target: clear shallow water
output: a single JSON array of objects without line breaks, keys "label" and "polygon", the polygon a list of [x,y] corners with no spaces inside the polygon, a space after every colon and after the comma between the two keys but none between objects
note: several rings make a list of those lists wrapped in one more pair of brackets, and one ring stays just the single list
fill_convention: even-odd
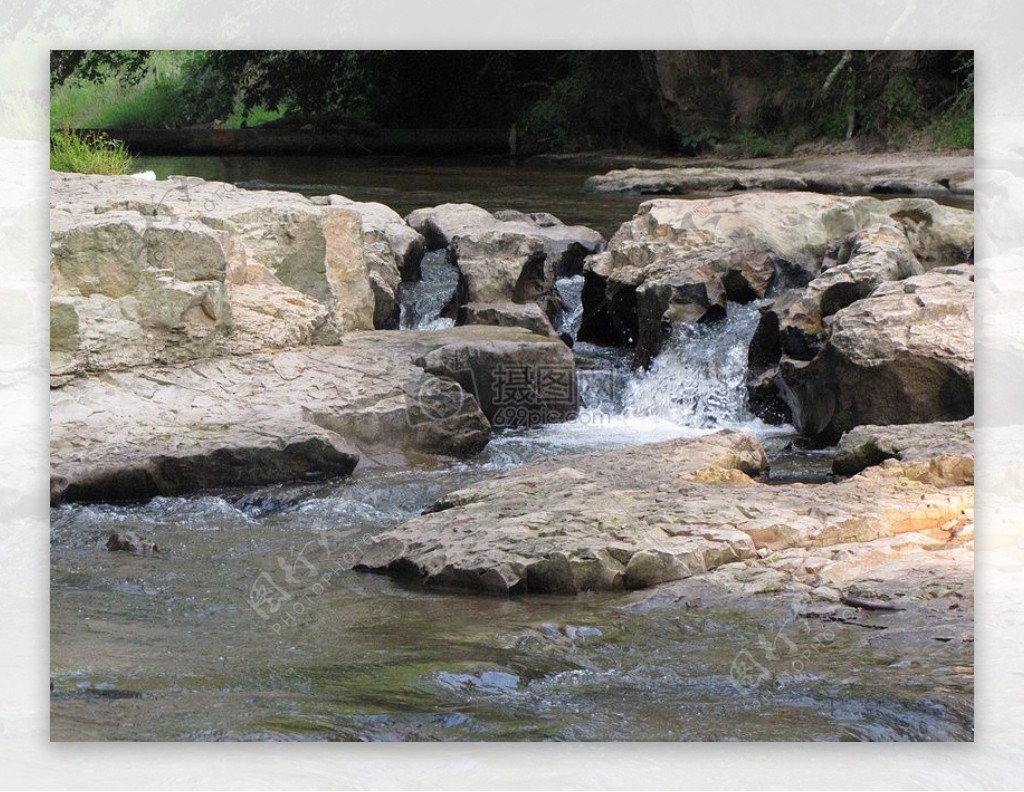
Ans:
[{"label": "clear shallow water", "polygon": [[[308,582],[329,571],[360,539],[413,516],[443,493],[532,459],[664,437],[668,427],[623,418],[639,435],[565,425],[498,437],[478,460],[449,467],[362,470],[345,481],[153,500],[138,506],[69,506],[52,513],[51,736],[57,740],[706,740],[969,739],[969,690],[936,692],[927,679],[928,657],[916,656],[916,667],[896,670],[899,655],[884,647],[864,649],[859,628],[836,629],[837,637],[824,646],[781,605],[766,597],[763,610],[637,608],[629,593],[504,599],[409,588],[384,577],[342,570],[317,591]],[[756,688],[737,682],[736,659],[758,652],[765,635],[777,634],[813,649],[799,675],[787,675],[784,661],[766,665],[772,679]],[[293,599],[266,620],[249,605],[253,583],[263,571],[272,574]],[[102,545],[110,532],[129,528],[158,542],[160,554],[149,557],[107,552]],[[294,586],[281,579],[282,565],[293,567]]]}]

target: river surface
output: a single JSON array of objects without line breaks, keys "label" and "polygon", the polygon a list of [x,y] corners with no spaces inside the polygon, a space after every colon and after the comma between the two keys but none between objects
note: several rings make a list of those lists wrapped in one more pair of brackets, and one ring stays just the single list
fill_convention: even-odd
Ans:
[{"label": "river surface", "polygon": [[[829,452],[801,452],[791,427],[767,427],[747,412],[742,385],[756,306],[729,306],[728,319],[709,328],[683,328],[646,375],[630,372],[627,352],[577,344],[583,412],[574,422],[496,435],[482,454],[465,462],[402,468],[359,468],[346,480],[204,493],[131,505],[64,505],[51,511],[51,738],[67,740],[970,740],[973,733],[970,689],[935,689],[926,672],[949,658],[918,656],[910,668],[890,646],[864,647],[862,628],[838,626],[826,643],[797,623],[785,602],[766,597],[757,609],[647,607],[636,592],[502,598],[426,590],[346,568],[344,557],[364,540],[415,516],[443,494],[531,461],[696,435],[724,426],[744,427],[762,438],[772,461],[772,481],[828,482]],[[335,169],[302,159],[149,158],[142,167],[232,181],[254,180],[387,203],[400,212],[445,201],[469,201],[493,209],[542,210],[607,231],[631,216],[641,198],[582,194],[583,171],[490,166],[451,171],[377,159],[349,161]],[[736,672],[766,639],[808,649],[798,675],[774,664],[753,688]],[[106,537],[124,529],[156,541],[160,551],[151,557],[106,551]],[[262,616],[250,603],[254,585],[273,578],[284,605]]]},{"label": "river surface", "polygon": [[134,165],[140,170],[153,170],[161,180],[171,175],[188,175],[259,189],[286,189],[309,195],[339,194],[356,201],[377,201],[387,205],[403,216],[416,209],[448,202],[475,204],[489,210],[514,209],[525,212],[547,211],[569,225],[584,224],[609,237],[634,214],[639,204],[652,196],[583,193],[583,182],[595,172],[589,168],[536,165],[494,159],[446,160],[398,157],[252,157],[192,157],[142,157]]},{"label": "river surface", "polygon": [[[624,418],[601,425],[598,413],[590,421],[498,436],[477,459],[451,466],[359,470],[348,480],[156,499],[139,506],[63,506],[52,511],[51,738],[68,740],[965,740],[973,734],[969,690],[935,692],[926,671],[947,661],[918,656],[910,669],[890,646],[864,651],[860,628],[836,626],[825,643],[768,596],[762,610],[637,606],[637,594],[619,593],[502,598],[417,589],[376,575],[336,569],[340,559],[362,539],[414,516],[444,493],[531,460],[696,433],[656,418]],[[767,666],[770,681],[751,688],[736,667],[778,638],[804,656],[799,674],[789,673],[788,658]],[[249,593],[260,572],[269,572],[294,599],[266,620],[250,607]],[[128,528],[156,541],[161,552],[151,557],[107,552],[104,545],[109,532]],[[308,581],[325,572],[331,579],[311,595]],[[281,580],[282,566],[292,566],[295,586]],[[769,434],[765,441],[776,450],[785,437]]]}]

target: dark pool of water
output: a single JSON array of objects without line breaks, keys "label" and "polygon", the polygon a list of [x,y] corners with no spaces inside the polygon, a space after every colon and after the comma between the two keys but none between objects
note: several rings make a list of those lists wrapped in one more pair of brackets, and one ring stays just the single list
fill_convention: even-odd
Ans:
[{"label": "dark pool of water", "polygon": [[171,175],[189,175],[262,189],[288,189],[308,195],[339,194],[356,201],[376,201],[388,205],[403,216],[418,208],[449,202],[473,203],[491,211],[511,209],[527,212],[547,211],[568,224],[582,224],[596,229],[607,238],[633,215],[645,196],[584,193],[583,183],[594,171],[588,168],[526,164],[508,160],[480,159],[447,160],[398,157],[333,157],[325,156],[225,157],[197,156],[193,157],[143,157],[136,162],[139,170],[152,169],[161,179]]}]

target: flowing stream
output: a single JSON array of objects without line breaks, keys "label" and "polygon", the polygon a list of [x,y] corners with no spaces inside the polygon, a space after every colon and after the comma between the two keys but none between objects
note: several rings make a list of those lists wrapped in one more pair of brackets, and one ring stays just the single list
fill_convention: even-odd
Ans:
[{"label": "flowing stream", "polygon": [[[635,595],[527,596],[507,599],[415,589],[378,576],[340,570],[286,620],[263,620],[249,605],[250,588],[260,573],[288,569],[298,577],[334,570],[347,547],[416,515],[442,494],[532,460],[697,434],[719,426],[741,426],[758,432],[769,446],[787,433],[750,419],[734,386],[746,361],[737,351],[751,331],[751,306],[731,306],[727,321],[681,331],[646,375],[634,376],[621,351],[578,345],[583,412],[576,422],[498,435],[477,459],[448,466],[358,469],[348,480],[156,499],[141,505],[69,505],[52,510],[51,598],[52,738],[59,740],[524,740],[693,740],[970,739],[969,694],[935,697],[912,670],[894,670],[889,650],[865,651],[854,628],[814,653],[803,672],[766,691],[740,688],[732,675],[733,665],[769,631],[812,642],[788,611],[766,598],[762,612],[637,607]],[[150,557],[106,552],[103,542],[112,530],[131,529],[158,542],[160,553]]]},{"label": "flowing stream", "polygon": [[[51,509],[51,738],[57,740],[925,740],[972,739],[971,691],[945,688],[938,693],[923,671],[948,659],[921,654],[913,667],[899,664],[885,644],[865,646],[858,628],[840,629],[824,650],[782,604],[767,596],[756,609],[647,607],[630,593],[592,593],[573,597],[528,595],[510,599],[422,590],[379,576],[348,571],[341,561],[360,541],[413,517],[445,493],[534,460],[699,434],[728,425],[758,433],[776,460],[785,456],[792,429],[766,426],[748,413],[743,396],[747,345],[756,324],[756,305],[729,305],[725,321],[680,329],[646,374],[631,372],[626,351],[576,344],[582,411],[574,422],[498,434],[481,454],[469,461],[402,468],[362,467],[345,480],[163,498],[136,505],[67,505]],[[737,685],[733,669],[768,634],[813,648],[801,673],[754,690]],[[250,607],[249,594],[262,573],[283,572],[300,581],[330,572],[318,593],[291,601],[287,618],[263,618]],[[423,279],[403,306],[402,327],[437,327],[452,284],[446,261],[426,261]],[[157,542],[161,552],[150,557],[105,551],[105,540],[113,530],[132,530]],[[573,296],[579,284],[566,278],[557,289],[566,307],[558,328],[571,336],[579,323]]]}]

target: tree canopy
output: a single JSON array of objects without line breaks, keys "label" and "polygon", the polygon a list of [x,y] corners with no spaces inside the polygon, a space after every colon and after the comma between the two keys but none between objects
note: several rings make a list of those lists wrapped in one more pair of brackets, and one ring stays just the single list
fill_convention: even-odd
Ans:
[{"label": "tree canopy", "polygon": [[[176,85],[163,84],[166,125],[204,124],[238,114],[243,125],[262,115],[285,116],[282,122],[325,128],[359,124],[411,128],[517,127],[525,150],[642,149],[694,154],[729,140],[755,155],[781,145],[823,138],[874,138],[894,144],[923,127],[943,123],[970,143],[973,126],[973,53],[954,51],[705,51],[683,52],[512,50],[213,50],[189,52]],[[153,52],[146,50],[53,50],[51,58],[51,85],[117,80],[130,85],[143,78]]]}]

